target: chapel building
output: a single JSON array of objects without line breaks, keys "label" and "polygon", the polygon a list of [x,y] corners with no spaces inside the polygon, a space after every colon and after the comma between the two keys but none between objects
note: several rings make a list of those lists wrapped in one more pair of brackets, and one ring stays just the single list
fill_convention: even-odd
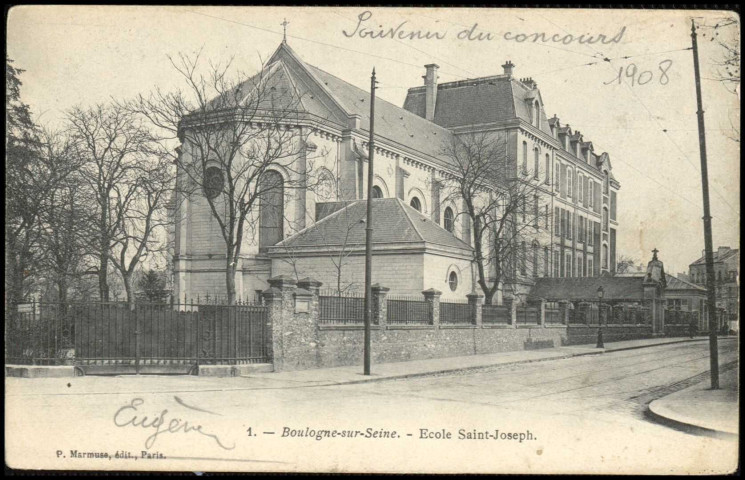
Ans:
[{"label": "chapel building", "polygon": [[[468,259],[473,242],[463,202],[442,193],[443,181],[455,172],[442,150],[459,135],[490,131],[506,141],[507,161],[533,181],[543,194],[523,207],[546,213],[540,226],[521,243],[523,254],[534,261],[521,264],[516,282],[502,289],[505,294],[529,290],[540,277],[590,277],[614,273],[616,255],[618,182],[614,177],[608,153],[596,153],[592,143],[554,115],[549,119],[538,85],[531,79],[514,77],[514,65],[507,60],[500,75],[443,83],[438,83],[437,64],[424,66],[424,85],[410,88],[402,108],[378,97],[375,107],[375,171],[372,197],[391,200],[375,203],[388,228],[400,229],[381,236],[373,252],[401,278],[391,278],[391,271],[373,273],[373,281],[393,287],[391,293],[418,293],[430,287],[460,299],[474,290],[474,268]],[[364,256],[363,226],[345,229],[340,217],[362,222],[359,203],[366,199],[370,93],[301,60],[285,41],[280,44],[261,74],[275,79],[278,93],[295,97],[302,113],[291,127],[304,132],[300,168],[284,168],[280,162],[270,172],[272,183],[290,182],[295,176],[312,175],[318,179],[318,189],[287,189],[262,200],[256,213],[259,227],[246,233],[235,281],[239,298],[251,302],[273,276],[292,274],[322,281],[328,288],[340,283],[355,287],[364,276],[359,258],[349,262],[343,276],[333,258]],[[225,292],[225,246],[207,202],[197,194],[179,202],[175,215],[173,263],[174,295],[180,299]],[[346,232],[351,240],[348,254],[340,253],[339,235]],[[180,156],[188,156],[192,146],[182,144]],[[406,278],[417,278],[408,290]]]}]

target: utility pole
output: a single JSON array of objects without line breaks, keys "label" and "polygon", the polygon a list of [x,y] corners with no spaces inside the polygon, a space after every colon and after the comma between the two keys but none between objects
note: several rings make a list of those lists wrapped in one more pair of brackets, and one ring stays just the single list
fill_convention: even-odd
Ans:
[{"label": "utility pole", "polygon": [[374,118],[376,79],[375,70],[373,67],[371,79],[370,126],[369,127],[368,158],[367,206],[366,225],[365,277],[364,320],[364,375],[370,375],[371,357],[371,328],[372,306],[372,238],[373,230],[372,221],[373,217],[372,208],[372,196],[374,171],[373,167],[374,155]]},{"label": "utility pole", "polygon": [[697,102],[698,131],[699,137],[702,184],[704,217],[703,215],[704,229],[707,297],[709,320],[709,338],[711,385],[711,389],[719,389],[718,350],[715,281],[715,275],[713,263],[713,247],[710,208],[705,133],[704,112],[702,102],[701,86],[698,53],[696,28],[694,20],[692,20],[692,45]]}]

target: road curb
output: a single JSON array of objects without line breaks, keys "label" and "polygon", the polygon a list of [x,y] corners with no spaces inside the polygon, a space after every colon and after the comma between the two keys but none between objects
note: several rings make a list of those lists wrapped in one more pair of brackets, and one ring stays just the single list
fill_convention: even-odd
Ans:
[{"label": "road curb", "polygon": [[657,423],[689,433],[724,439],[738,439],[739,435],[729,432],[722,431],[693,424],[671,418],[655,411],[652,405],[658,400],[656,400],[649,403],[645,410],[645,415],[651,420]]},{"label": "road curb", "polygon": [[678,341],[666,342],[608,350],[604,349],[601,350],[567,354],[559,356],[535,359],[518,360],[513,362],[499,363],[465,367],[458,367],[450,369],[445,369],[426,372],[420,372],[408,374],[395,375],[383,377],[328,383],[317,386],[325,386],[346,385],[378,382],[439,375],[442,374],[481,370],[496,367],[531,363],[571,358],[576,357],[592,355],[598,355],[623,351],[646,348],[670,344],[689,343],[706,340],[707,339],[685,339]]}]

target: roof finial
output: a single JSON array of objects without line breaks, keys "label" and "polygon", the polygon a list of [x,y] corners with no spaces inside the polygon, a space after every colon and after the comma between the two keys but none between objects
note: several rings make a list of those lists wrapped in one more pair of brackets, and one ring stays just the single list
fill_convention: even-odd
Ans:
[{"label": "roof finial", "polygon": [[283,27],[283,43],[287,44],[286,36],[286,32],[287,26],[290,22],[287,21],[285,17],[283,21],[281,24]]},{"label": "roof finial", "polygon": [[658,260],[657,254],[659,251],[659,250],[655,248],[652,250],[653,256],[652,261]]}]

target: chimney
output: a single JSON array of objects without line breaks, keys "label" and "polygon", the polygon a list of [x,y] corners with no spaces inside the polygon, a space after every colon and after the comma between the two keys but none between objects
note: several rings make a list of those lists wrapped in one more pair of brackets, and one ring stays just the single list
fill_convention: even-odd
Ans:
[{"label": "chimney", "polygon": [[537,83],[531,78],[533,77],[527,77],[529,78],[524,78],[520,80],[524,85],[531,89],[536,89],[537,87]]},{"label": "chimney", "polygon": [[718,257],[723,255],[730,251],[732,249],[728,246],[719,246],[717,250],[716,255]]},{"label": "chimney", "polygon": [[504,75],[511,76],[512,76],[514,65],[509,59],[505,64],[502,65],[502,66],[504,70]]},{"label": "chimney", "polygon": [[437,89],[437,70],[439,66],[435,64],[425,65],[426,73],[423,77],[426,89],[425,92],[425,119],[431,121],[434,119],[436,103]]}]

